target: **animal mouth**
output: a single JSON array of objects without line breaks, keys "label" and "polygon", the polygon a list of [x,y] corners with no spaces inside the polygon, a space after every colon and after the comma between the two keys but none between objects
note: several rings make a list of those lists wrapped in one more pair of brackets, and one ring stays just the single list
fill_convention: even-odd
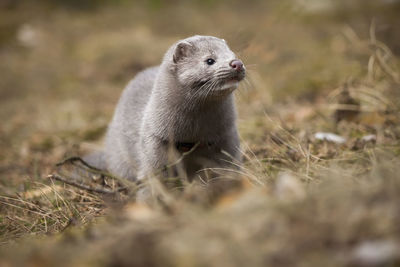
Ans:
[{"label": "animal mouth", "polygon": [[236,89],[238,86],[239,82],[243,80],[245,76],[244,70],[243,72],[237,72],[223,80],[223,83],[221,89],[222,90],[231,88]]},{"label": "animal mouth", "polygon": [[205,97],[208,98],[222,97],[228,95],[238,88],[239,84],[245,77],[245,70],[241,69],[240,71],[225,71],[224,73],[220,73],[214,76],[213,78],[196,81],[192,86],[197,88],[198,92],[204,92]]},{"label": "animal mouth", "polygon": [[246,73],[244,69],[239,70],[241,71],[235,71],[230,74],[229,77],[227,77],[226,81],[228,82],[233,80],[237,82],[239,82],[245,78]]},{"label": "animal mouth", "polygon": [[237,89],[239,84],[239,80],[235,78],[231,78],[233,79],[229,79],[223,82],[219,88],[215,90],[215,93],[219,95],[221,94],[226,95],[224,94],[228,94],[232,92],[236,89]]}]

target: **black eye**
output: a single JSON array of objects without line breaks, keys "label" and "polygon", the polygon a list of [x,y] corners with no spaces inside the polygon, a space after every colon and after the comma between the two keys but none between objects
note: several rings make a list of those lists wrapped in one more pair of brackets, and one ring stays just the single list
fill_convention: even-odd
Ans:
[{"label": "black eye", "polygon": [[211,58],[210,58],[206,60],[206,63],[209,65],[213,65],[215,62],[215,60]]}]

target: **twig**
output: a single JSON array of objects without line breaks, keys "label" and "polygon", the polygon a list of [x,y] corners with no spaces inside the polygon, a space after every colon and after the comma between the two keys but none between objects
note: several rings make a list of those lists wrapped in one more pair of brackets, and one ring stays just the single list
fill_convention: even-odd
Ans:
[{"label": "twig", "polygon": [[[374,78],[369,74],[373,74],[373,65],[376,63],[381,68],[383,72],[391,78],[395,83],[400,84],[400,77],[396,70],[392,68],[387,64],[386,59],[392,56],[393,54],[389,48],[383,43],[376,39],[376,29],[375,20],[372,20],[369,32],[369,41],[364,41],[359,38],[352,28],[347,26],[343,29],[343,33],[347,39],[361,50],[367,53],[371,56],[368,65],[368,73],[370,76],[370,78]],[[381,55],[383,51],[384,55]]]},{"label": "twig", "polygon": [[200,144],[199,142],[195,144],[189,151],[182,153],[182,155],[174,162],[170,164],[166,165],[165,169],[166,167],[167,169],[177,165],[188,155],[192,153]]},{"label": "twig", "polygon": [[[373,53],[373,57],[375,57],[378,63],[382,69],[394,82],[399,83],[400,83],[400,80],[398,74],[390,67],[387,64],[378,49],[374,49],[376,50]],[[371,23],[370,30],[370,44],[377,48],[381,48],[384,51],[389,55],[391,55],[391,51],[384,44],[382,47],[382,43],[377,44],[379,43],[378,42],[376,38],[376,28],[375,19],[373,19]]]},{"label": "twig", "polygon": [[58,167],[63,165],[67,163],[71,163],[72,164],[76,161],[78,161],[86,167],[92,170],[101,171],[101,170],[93,166],[92,166],[85,161],[81,158],[77,156],[75,156],[67,158],[60,162],[56,163],[57,168]]},{"label": "twig", "polygon": [[396,83],[400,83],[399,75],[390,67],[388,65],[382,57],[378,52],[375,52],[375,56],[377,60],[377,61],[384,72]]},{"label": "twig", "polygon": [[104,189],[94,188],[87,186],[86,185],[77,183],[71,180],[68,180],[56,174],[50,174],[52,175],[48,175],[47,178],[57,180],[72,186],[91,192],[105,194],[115,194],[120,190],[115,191]]},{"label": "twig", "polygon": [[[72,165],[76,166],[75,162],[79,162],[90,172],[94,174],[97,174],[105,176],[114,179],[118,181],[122,184],[127,187],[132,187],[137,188],[138,184],[130,181],[126,179],[115,176],[109,173],[90,165],[80,157],[75,156],[66,159],[56,164],[57,168],[67,163],[71,163]],[[80,166],[78,166],[78,167],[82,167]]]}]

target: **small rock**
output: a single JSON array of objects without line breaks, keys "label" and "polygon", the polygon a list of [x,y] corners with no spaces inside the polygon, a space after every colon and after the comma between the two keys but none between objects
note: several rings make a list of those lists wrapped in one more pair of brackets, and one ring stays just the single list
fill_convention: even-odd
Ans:
[{"label": "small rock", "polygon": [[353,142],[352,146],[351,146],[353,150],[358,150],[366,148],[364,147],[372,146],[376,143],[377,137],[376,135],[372,134],[368,135],[366,135],[361,138],[355,139]]},{"label": "small rock", "polygon": [[387,264],[391,264],[400,260],[400,247],[398,243],[390,240],[383,240],[379,241],[366,241],[358,245],[353,251],[351,257],[351,262],[359,266],[386,266]]},{"label": "small rock", "polygon": [[369,134],[371,135],[366,135],[361,138],[361,141],[366,142],[371,142],[375,143],[377,139],[377,136],[374,134]]},{"label": "small rock", "polygon": [[340,144],[342,144],[346,142],[346,140],[344,137],[331,133],[322,132],[318,132],[313,136],[318,140],[324,140],[335,143]]},{"label": "small rock", "polygon": [[18,29],[16,38],[21,44],[22,45],[28,47],[33,47],[37,45],[38,45],[39,41],[38,34],[37,30],[31,25],[29,24],[24,24]]}]

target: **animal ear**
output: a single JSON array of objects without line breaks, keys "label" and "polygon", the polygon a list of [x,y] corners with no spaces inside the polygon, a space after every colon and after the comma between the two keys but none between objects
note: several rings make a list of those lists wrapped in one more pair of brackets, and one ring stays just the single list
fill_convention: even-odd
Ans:
[{"label": "animal ear", "polygon": [[192,44],[186,41],[181,41],[183,42],[179,42],[176,47],[173,55],[173,59],[174,63],[176,63],[178,62],[189,55],[193,48]]}]

